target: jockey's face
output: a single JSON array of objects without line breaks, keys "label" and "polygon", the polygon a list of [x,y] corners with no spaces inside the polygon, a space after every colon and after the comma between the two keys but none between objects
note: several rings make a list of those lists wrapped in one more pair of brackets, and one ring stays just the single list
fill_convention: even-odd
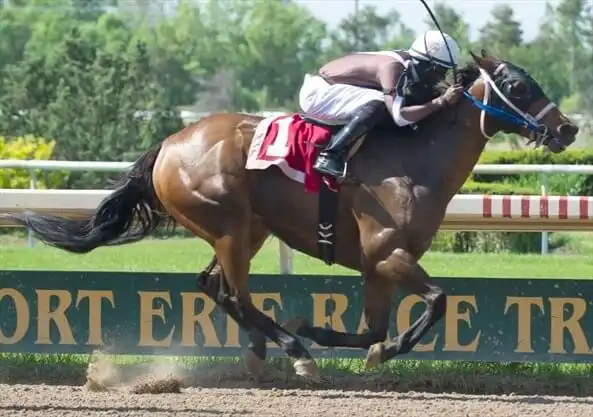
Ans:
[{"label": "jockey's face", "polygon": [[419,61],[415,66],[416,71],[419,77],[423,83],[429,86],[433,86],[444,80],[447,74],[448,68],[425,61]]},{"label": "jockey's face", "polygon": [[449,69],[445,67],[438,65],[434,65],[433,67],[433,71],[434,75],[438,80],[439,81],[443,81],[445,78],[447,74]]}]

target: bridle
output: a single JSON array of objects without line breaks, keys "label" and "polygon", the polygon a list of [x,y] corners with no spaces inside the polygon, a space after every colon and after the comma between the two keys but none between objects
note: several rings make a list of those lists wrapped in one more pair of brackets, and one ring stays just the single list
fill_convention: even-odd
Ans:
[{"label": "bridle", "polygon": [[[478,68],[484,83],[484,96],[481,103],[466,90],[463,91],[464,96],[470,100],[474,106],[478,107],[481,111],[480,118],[480,126],[481,132],[488,140],[492,137],[486,133],[485,124],[485,118],[487,113],[500,120],[526,128],[530,131],[530,142],[535,142],[537,146],[541,145],[548,136],[548,128],[539,122],[557,105],[550,102],[534,116],[520,109],[503,94],[488,72],[482,68]],[[508,112],[501,108],[494,107],[489,104],[493,92],[514,114]],[[501,62],[492,74],[496,78],[507,67],[507,63]]]}]

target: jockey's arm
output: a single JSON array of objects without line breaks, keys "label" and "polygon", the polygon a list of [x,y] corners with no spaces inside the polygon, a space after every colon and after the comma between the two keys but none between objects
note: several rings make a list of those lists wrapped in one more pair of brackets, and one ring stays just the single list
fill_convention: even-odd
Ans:
[{"label": "jockey's arm", "polygon": [[403,92],[402,92],[404,77],[404,66],[396,60],[382,66],[379,70],[378,77],[384,94],[384,101],[395,123],[399,126],[404,126],[418,122],[439,109],[444,105],[444,101],[439,97],[432,100],[422,105],[407,106],[403,107]]}]

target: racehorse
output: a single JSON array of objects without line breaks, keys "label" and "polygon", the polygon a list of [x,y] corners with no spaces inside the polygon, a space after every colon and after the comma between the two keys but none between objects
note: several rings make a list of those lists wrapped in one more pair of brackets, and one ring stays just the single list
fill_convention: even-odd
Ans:
[{"label": "racehorse", "polygon": [[[70,252],[86,253],[100,246],[117,245],[140,240],[170,221],[178,222],[211,245],[215,254],[211,263],[199,276],[197,285],[248,333],[250,342],[246,354],[248,369],[256,375],[266,357],[266,337],[272,340],[292,358],[297,375],[314,378],[319,377],[315,361],[297,337],[308,338],[320,345],[368,349],[366,364],[368,368],[410,351],[445,312],[448,299],[442,289],[433,283],[418,261],[428,249],[444,218],[448,204],[467,179],[490,137],[497,132],[517,133],[538,146],[543,145],[553,152],[561,152],[575,140],[578,129],[546,96],[539,85],[524,69],[481,51],[481,56],[471,53],[472,61],[458,72],[466,94],[455,108],[448,108],[436,113],[409,131],[394,126],[374,128],[348,162],[348,174],[352,180],[339,185],[332,191],[328,182],[319,193],[306,191],[302,183],[277,166],[261,169],[246,169],[247,162],[256,134],[266,120],[260,116],[237,113],[212,114],[184,128],[150,149],[137,160],[112,193],[103,200],[93,215],[83,220],[23,213],[6,215],[12,220],[33,230],[42,241]],[[307,255],[362,272],[364,313],[368,331],[358,334],[317,327],[298,317],[283,326],[265,315],[252,304],[248,283],[250,261],[271,234]],[[422,297],[427,309],[408,329],[391,340],[387,340],[388,321],[397,287]],[[292,140],[302,141],[307,129],[332,129],[300,117],[301,128]],[[331,219],[326,216],[332,200],[335,204]],[[333,196],[320,204],[322,194]],[[318,222],[318,217],[325,216],[329,223]]]}]

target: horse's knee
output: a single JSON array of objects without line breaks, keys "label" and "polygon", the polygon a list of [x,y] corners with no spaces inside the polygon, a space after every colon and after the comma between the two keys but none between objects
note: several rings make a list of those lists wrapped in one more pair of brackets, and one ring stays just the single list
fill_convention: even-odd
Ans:
[{"label": "horse's knee", "polygon": [[403,249],[399,248],[396,248],[383,259],[376,264],[376,272],[381,276],[390,278],[396,276],[407,276],[412,274],[415,272],[417,265],[416,259],[409,253]]},{"label": "horse's knee", "polygon": [[447,297],[445,293],[441,290],[435,290],[433,294],[431,294],[426,298],[433,311],[434,316],[437,321],[445,314],[447,305]]}]

